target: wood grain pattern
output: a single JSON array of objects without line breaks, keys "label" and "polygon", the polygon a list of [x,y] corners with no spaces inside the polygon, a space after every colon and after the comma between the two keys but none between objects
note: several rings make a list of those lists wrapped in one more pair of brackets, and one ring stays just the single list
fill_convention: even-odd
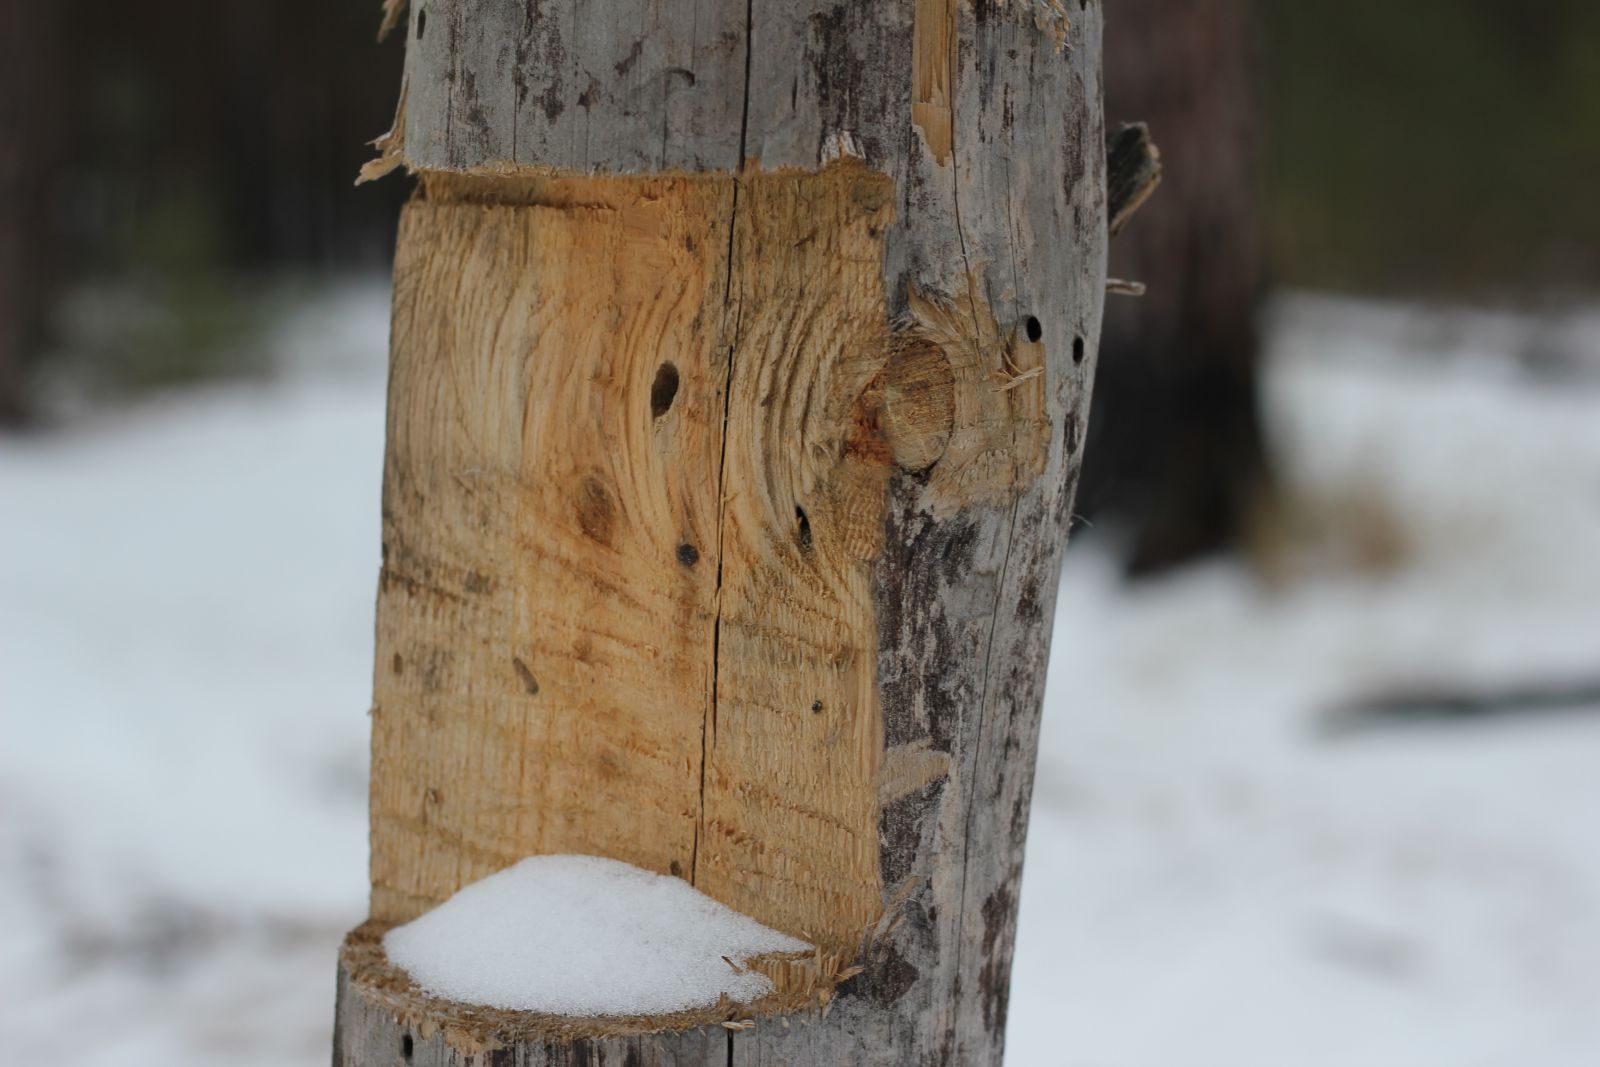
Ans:
[{"label": "wood grain pattern", "polygon": [[[372,837],[373,917],[407,920],[469,883],[532,853],[598,852],[662,872],[690,869],[701,776],[699,739],[712,660],[719,508],[717,487],[704,476],[720,463],[724,362],[719,351],[731,182],[656,178],[627,191],[593,186],[577,201],[547,187],[539,201],[517,206],[451,201],[439,189],[406,207],[397,263],[373,721]],[[651,394],[658,372],[674,364],[680,385],[669,410],[653,415]],[[705,546],[710,565],[686,564],[680,557]]]},{"label": "wood grain pattern", "polygon": [[[1104,293],[1106,228],[1098,4],[1016,1],[635,0],[605,6],[438,0],[411,14],[403,156],[422,171],[604,173],[604,178],[562,178],[576,204],[586,183],[691,170],[727,197],[701,196],[706,236],[727,250],[671,270],[726,279],[684,300],[703,312],[681,335],[714,382],[721,353],[726,449],[706,503],[698,482],[671,498],[725,567],[721,584],[654,593],[658,555],[593,614],[597,624],[638,594],[652,620],[680,610],[704,624],[715,695],[700,705],[707,801],[689,836],[691,876],[714,894],[787,927],[829,915],[819,939],[839,938],[880,912],[859,952],[864,971],[841,984],[828,1012],[759,1021],[753,1030],[671,1034],[556,1047],[516,1038],[497,1051],[440,1045],[440,1063],[646,1062],[800,1064],[997,1063],[1002,1052],[1012,936],[1059,555],[1071,514]],[[914,119],[918,42],[951,9],[949,154],[940,157]],[[602,842],[663,870],[684,848],[667,803],[649,803],[622,836]],[[346,976],[343,1013],[380,1047],[409,1025]],[[524,729],[484,703],[480,716],[504,729],[461,737],[489,781],[516,769],[485,753]],[[396,915],[446,888],[405,886],[417,856],[440,845],[409,842],[393,851]],[[488,824],[525,831],[530,816],[451,825],[463,841],[439,868],[465,877]],[[854,155],[868,203],[841,204],[818,168],[839,154]],[[622,763],[669,794],[684,783],[643,746]],[[631,502],[611,530],[635,554],[663,550],[667,540],[633,530]],[[552,258],[542,273],[518,260],[521,284],[576,288]],[[594,740],[575,730],[560,756],[603,763]],[[566,490],[525,487],[550,513],[579,506]],[[638,397],[650,359],[615,355],[640,375],[622,394]],[[464,670],[450,684],[478,701],[477,673]],[[830,787],[801,749],[827,752]],[[799,172],[794,185],[765,184],[781,167]],[[509,710],[515,666],[494,701]],[[651,335],[642,329],[615,336],[630,346]],[[484,389],[521,385],[489,374]],[[667,671],[687,695],[690,672]],[[526,664],[541,684],[552,667]],[[673,713],[673,733],[696,719]]]},{"label": "wood grain pattern", "polygon": [[[882,911],[875,822],[882,734],[875,682],[876,625],[869,567],[881,550],[894,439],[925,450],[927,419],[949,421],[957,385],[894,355],[879,267],[893,191],[887,180],[847,161],[816,174],[748,175],[741,188],[751,207],[733,219],[731,177],[531,179],[433,177],[406,212],[399,256],[374,709],[373,918],[406,921],[468,883],[531,853],[595,852],[689,879],[742,911],[838,952],[853,953]],[[885,388],[895,399],[893,422],[880,418]]]},{"label": "wood grain pattern", "polygon": [[882,892],[877,861],[876,784],[883,732],[875,682],[876,625],[870,566],[881,552],[891,453],[864,397],[889,358],[889,331],[881,273],[882,235],[892,215],[892,184],[857,164],[839,163],[814,176],[751,174],[742,181],[730,309],[735,336],[722,477],[723,514],[715,682],[707,723],[702,835],[693,882],[715,898],[826,947],[853,953],[882,911]]}]

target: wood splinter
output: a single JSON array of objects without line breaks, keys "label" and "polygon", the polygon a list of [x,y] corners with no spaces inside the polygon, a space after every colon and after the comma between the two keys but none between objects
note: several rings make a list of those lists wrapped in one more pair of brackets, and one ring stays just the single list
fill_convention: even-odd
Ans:
[{"label": "wood splinter", "polygon": [[1109,232],[1114,237],[1154,192],[1162,177],[1161,155],[1143,122],[1122,125],[1108,136],[1106,151]]}]

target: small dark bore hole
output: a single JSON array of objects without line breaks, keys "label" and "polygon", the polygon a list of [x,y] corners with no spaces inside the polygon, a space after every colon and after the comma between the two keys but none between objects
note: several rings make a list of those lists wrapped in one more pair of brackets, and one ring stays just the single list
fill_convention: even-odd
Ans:
[{"label": "small dark bore hole", "polygon": [[535,675],[523,660],[514,656],[512,661],[515,670],[527,694],[531,696],[537,696],[541,690]]},{"label": "small dark bore hole", "polygon": [[1026,321],[1025,326],[1026,337],[1030,343],[1037,343],[1042,337],[1042,326],[1038,319],[1033,316],[1029,316]]},{"label": "small dark bore hole", "polygon": [[795,513],[798,525],[797,536],[799,544],[802,550],[809,551],[813,548],[813,537],[808,517],[804,509],[797,505],[795,509]]},{"label": "small dark bore hole", "polygon": [[414,1041],[411,1035],[407,1034],[402,1037],[401,1044],[401,1053],[404,1060],[408,1062],[412,1060],[414,1053]]},{"label": "small dark bore hole", "polygon": [[824,706],[822,700],[815,700],[811,707],[813,713],[819,714],[824,710]]},{"label": "small dark bore hole", "polygon": [[670,862],[669,868],[670,874],[674,877],[683,877],[683,867],[680,861],[675,859]]},{"label": "small dark bore hole", "polygon": [[425,9],[419,10],[417,18],[416,37],[419,42],[424,36],[427,18]]},{"label": "small dark bore hole", "polygon": [[672,362],[665,362],[659,367],[651,388],[650,401],[652,417],[659,420],[670,408],[678,392],[680,381],[678,370]]},{"label": "small dark bore hole", "polygon": [[1085,357],[1085,344],[1082,337],[1075,337],[1073,343],[1072,358],[1074,363],[1081,363]]},{"label": "small dark bore hole", "polygon": [[692,567],[698,562],[700,555],[696,547],[692,544],[684,543],[677,548],[677,558],[680,563],[686,566]]}]

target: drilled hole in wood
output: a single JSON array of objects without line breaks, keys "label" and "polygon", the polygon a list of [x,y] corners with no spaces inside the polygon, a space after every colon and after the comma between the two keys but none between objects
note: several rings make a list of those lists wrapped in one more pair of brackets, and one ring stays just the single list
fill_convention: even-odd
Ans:
[{"label": "drilled hole in wood", "polygon": [[698,562],[700,555],[696,547],[688,542],[679,546],[676,553],[678,561],[683,565],[691,567]]},{"label": "drilled hole in wood", "polygon": [[1085,343],[1082,337],[1075,337],[1073,343],[1072,358],[1074,363],[1081,363],[1085,357]]},{"label": "drilled hole in wood", "polygon": [[407,1034],[402,1036],[401,1045],[401,1053],[402,1057],[406,1062],[410,1062],[413,1058],[414,1052],[414,1040],[411,1035]]},{"label": "drilled hole in wood", "polygon": [[795,514],[798,525],[797,534],[798,543],[803,551],[810,551],[813,546],[813,538],[808,516],[802,507],[796,505]]},{"label": "drilled hole in wood", "polygon": [[670,361],[664,363],[659,367],[651,388],[650,401],[652,417],[659,420],[670,409],[678,391],[680,382],[679,373],[675,365]]},{"label": "drilled hole in wood", "polygon": [[1036,343],[1040,341],[1042,337],[1042,326],[1039,320],[1035,316],[1030,316],[1026,319],[1025,326],[1025,333],[1029,342]]},{"label": "drilled hole in wood", "polygon": [[416,38],[419,42],[424,36],[427,18],[425,8],[418,11],[416,30]]}]

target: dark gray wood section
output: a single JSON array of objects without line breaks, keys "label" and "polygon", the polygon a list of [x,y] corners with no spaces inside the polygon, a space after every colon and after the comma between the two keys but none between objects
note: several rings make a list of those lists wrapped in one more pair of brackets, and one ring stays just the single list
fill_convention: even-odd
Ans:
[{"label": "dark gray wood section", "polygon": [[634,173],[667,170],[733,170],[738,163],[745,80],[748,12],[744,0],[630,0],[620,3],[575,0],[424,0],[411,6],[408,31],[405,134],[408,160],[416,168],[457,170],[521,164],[573,170]]},{"label": "dark gray wood section", "polygon": [[987,1064],[1001,1060],[1020,874],[1061,550],[1068,532],[1100,324],[1107,236],[1099,72],[1100,10],[1073,4],[1065,51],[1037,26],[1031,7],[981,3],[960,9],[953,166],[940,168],[914,134],[903,151],[862,140],[869,155],[879,150],[903,193],[901,221],[886,266],[891,294],[917,289],[958,298],[969,278],[1003,330],[1039,336],[1044,343],[1052,437],[1046,472],[1008,506],[976,506],[942,519],[923,508],[918,475],[898,475],[885,554],[879,559],[880,679],[889,748],[922,742],[951,754],[952,775],[888,806],[882,828],[885,885],[913,881],[898,927],[875,946],[865,972],[822,1025],[795,1028],[735,1046],[738,1063]]},{"label": "dark gray wood section", "polygon": [[404,155],[414,169],[483,170],[532,165],[575,171],[731,170],[748,165],[813,169],[845,152],[894,177],[899,201],[883,267],[893,315],[906,313],[911,293],[991,313],[1000,330],[1043,343],[1050,441],[1044,472],[1004,502],[978,501],[953,511],[929,506],[927,472],[894,475],[885,550],[874,567],[886,751],[909,745],[948,756],[949,773],[884,805],[881,827],[882,877],[894,915],[825,1017],[763,1021],[754,1028],[468,1053],[414,1035],[410,1061],[397,1057],[406,1029],[351,989],[342,989],[338,1062],[353,1067],[402,1062],[435,1065],[651,1064],[986,1065],[1001,1060],[1022,856],[1061,551],[1070,525],[1101,320],[1108,234],[1100,68],[1101,6],[1089,0],[956,0],[951,155],[941,163],[912,119],[916,21],[941,11],[945,0],[423,0],[410,12]]}]

